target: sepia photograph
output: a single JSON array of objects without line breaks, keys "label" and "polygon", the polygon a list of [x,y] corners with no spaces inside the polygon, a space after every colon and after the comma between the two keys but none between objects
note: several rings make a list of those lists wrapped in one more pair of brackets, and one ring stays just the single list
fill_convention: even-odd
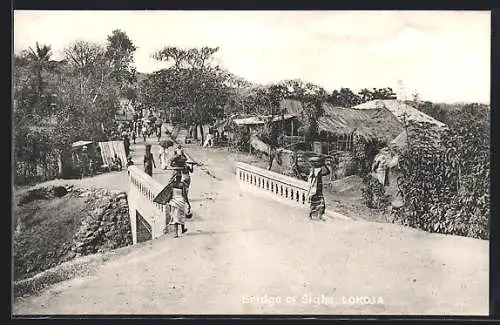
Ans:
[{"label": "sepia photograph", "polygon": [[489,316],[490,112],[491,11],[102,11],[41,11],[14,10],[12,68],[12,316],[55,315],[336,315]]}]

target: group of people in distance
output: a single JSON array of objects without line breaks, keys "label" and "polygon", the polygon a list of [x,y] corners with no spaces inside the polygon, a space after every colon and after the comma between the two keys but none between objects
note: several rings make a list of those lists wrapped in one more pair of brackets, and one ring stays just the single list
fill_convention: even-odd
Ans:
[{"label": "group of people in distance", "polygon": [[[168,183],[155,199],[155,203],[169,205],[170,209],[170,225],[174,226],[175,238],[179,238],[179,233],[184,234],[187,230],[185,223],[185,219],[191,217],[191,205],[188,197],[191,180],[190,174],[193,172],[193,163],[189,162],[187,157],[184,152],[182,146],[178,145],[174,151],[167,150],[175,145],[172,141],[168,140],[161,144],[158,154],[158,159],[161,169],[174,171]],[[309,159],[311,167],[308,179],[309,189],[307,195],[308,201],[310,204],[309,219],[317,219],[325,221],[325,202],[323,192],[323,182],[322,178],[330,174],[330,170],[325,163],[325,157],[313,157]],[[153,172],[153,167],[157,168],[153,153],[151,152],[152,144],[146,144],[146,151],[144,157],[144,170],[147,175],[152,176]]]}]

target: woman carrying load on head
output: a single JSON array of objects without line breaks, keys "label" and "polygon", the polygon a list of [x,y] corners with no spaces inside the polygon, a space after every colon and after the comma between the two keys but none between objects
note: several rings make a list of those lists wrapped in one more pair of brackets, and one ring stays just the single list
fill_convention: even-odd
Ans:
[{"label": "woman carrying load on head", "polygon": [[310,205],[310,209],[309,218],[313,219],[315,215],[319,219],[325,221],[324,215],[325,211],[325,203],[323,193],[323,184],[322,177],[330,174],[330,170],[325,164],[325,159],[318,157],[311,157],[310,161],[312,165],[308,179],[309,186],[308,199]]},{"label": "woman carrying load on head", "polygon": [[185,226],[184,220],[187,214],[190,214],[191,206],[187,194],[187,188],[185,183],[181,179],[181,173],[174,173],[173,180],[170,185],[170,190],[167,201],[170,208],[170,220],[169,225],[174,225],[174,237],[177,238],[179,237],[179,225],[181,230],[181,234],[183,234],[188,230]]}]

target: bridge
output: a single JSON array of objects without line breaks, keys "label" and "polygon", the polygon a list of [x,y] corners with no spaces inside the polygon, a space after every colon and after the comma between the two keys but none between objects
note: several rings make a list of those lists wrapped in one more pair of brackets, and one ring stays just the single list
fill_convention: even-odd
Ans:
[{"label": "bridge", "polygon": [[[226,151],[186,145],[186,149],[195,161],[202,161],[205,165],[195,168],[190,191],[194,217],[187,222],[188,231],[181,239],[173,240],[168,231],[168,209],[151,201],[170,177],[171,172],[155,169],[152,178],[143,173],[141,164],[128,168],[130,214],[135,245],[128,253],[111,258],[89,275],[61,283],[35,296],[15,303],[14,314],[282,314],[449,315],[484,315],[488,313],[489,267],[488,242],[455,236],[432,234],[398,225],[348,220],[330,211],[326,223],[307,219],[306,183],[243,163],[232,163]],[[140,162],[144,144],[133,146],[136,162]]]}]

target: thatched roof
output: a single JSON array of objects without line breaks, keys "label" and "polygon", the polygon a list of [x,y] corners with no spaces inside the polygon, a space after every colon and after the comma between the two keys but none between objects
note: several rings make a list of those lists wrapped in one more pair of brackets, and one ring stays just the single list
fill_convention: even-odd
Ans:
[{"label": "thatched roof", "polygon": [[358,110],[345,108],[331,107],[326,106],[325,113],[319,120],[319,130],[337,134],[353,134],[369,139],[375,138],[390,141],[396,137],[404,128],[393,116],[387,112],[382,110]]},{"label": "thatched roof", "polygon": [[405,121],[410,121],[430,123],[439,127],[445,127],[445,124],[433,118],[413,107],[399,100],[373,100],[356,106],[355,105],[354,109],[362,110],[385,109],[397,118],[401,123],[405,123]]}]

